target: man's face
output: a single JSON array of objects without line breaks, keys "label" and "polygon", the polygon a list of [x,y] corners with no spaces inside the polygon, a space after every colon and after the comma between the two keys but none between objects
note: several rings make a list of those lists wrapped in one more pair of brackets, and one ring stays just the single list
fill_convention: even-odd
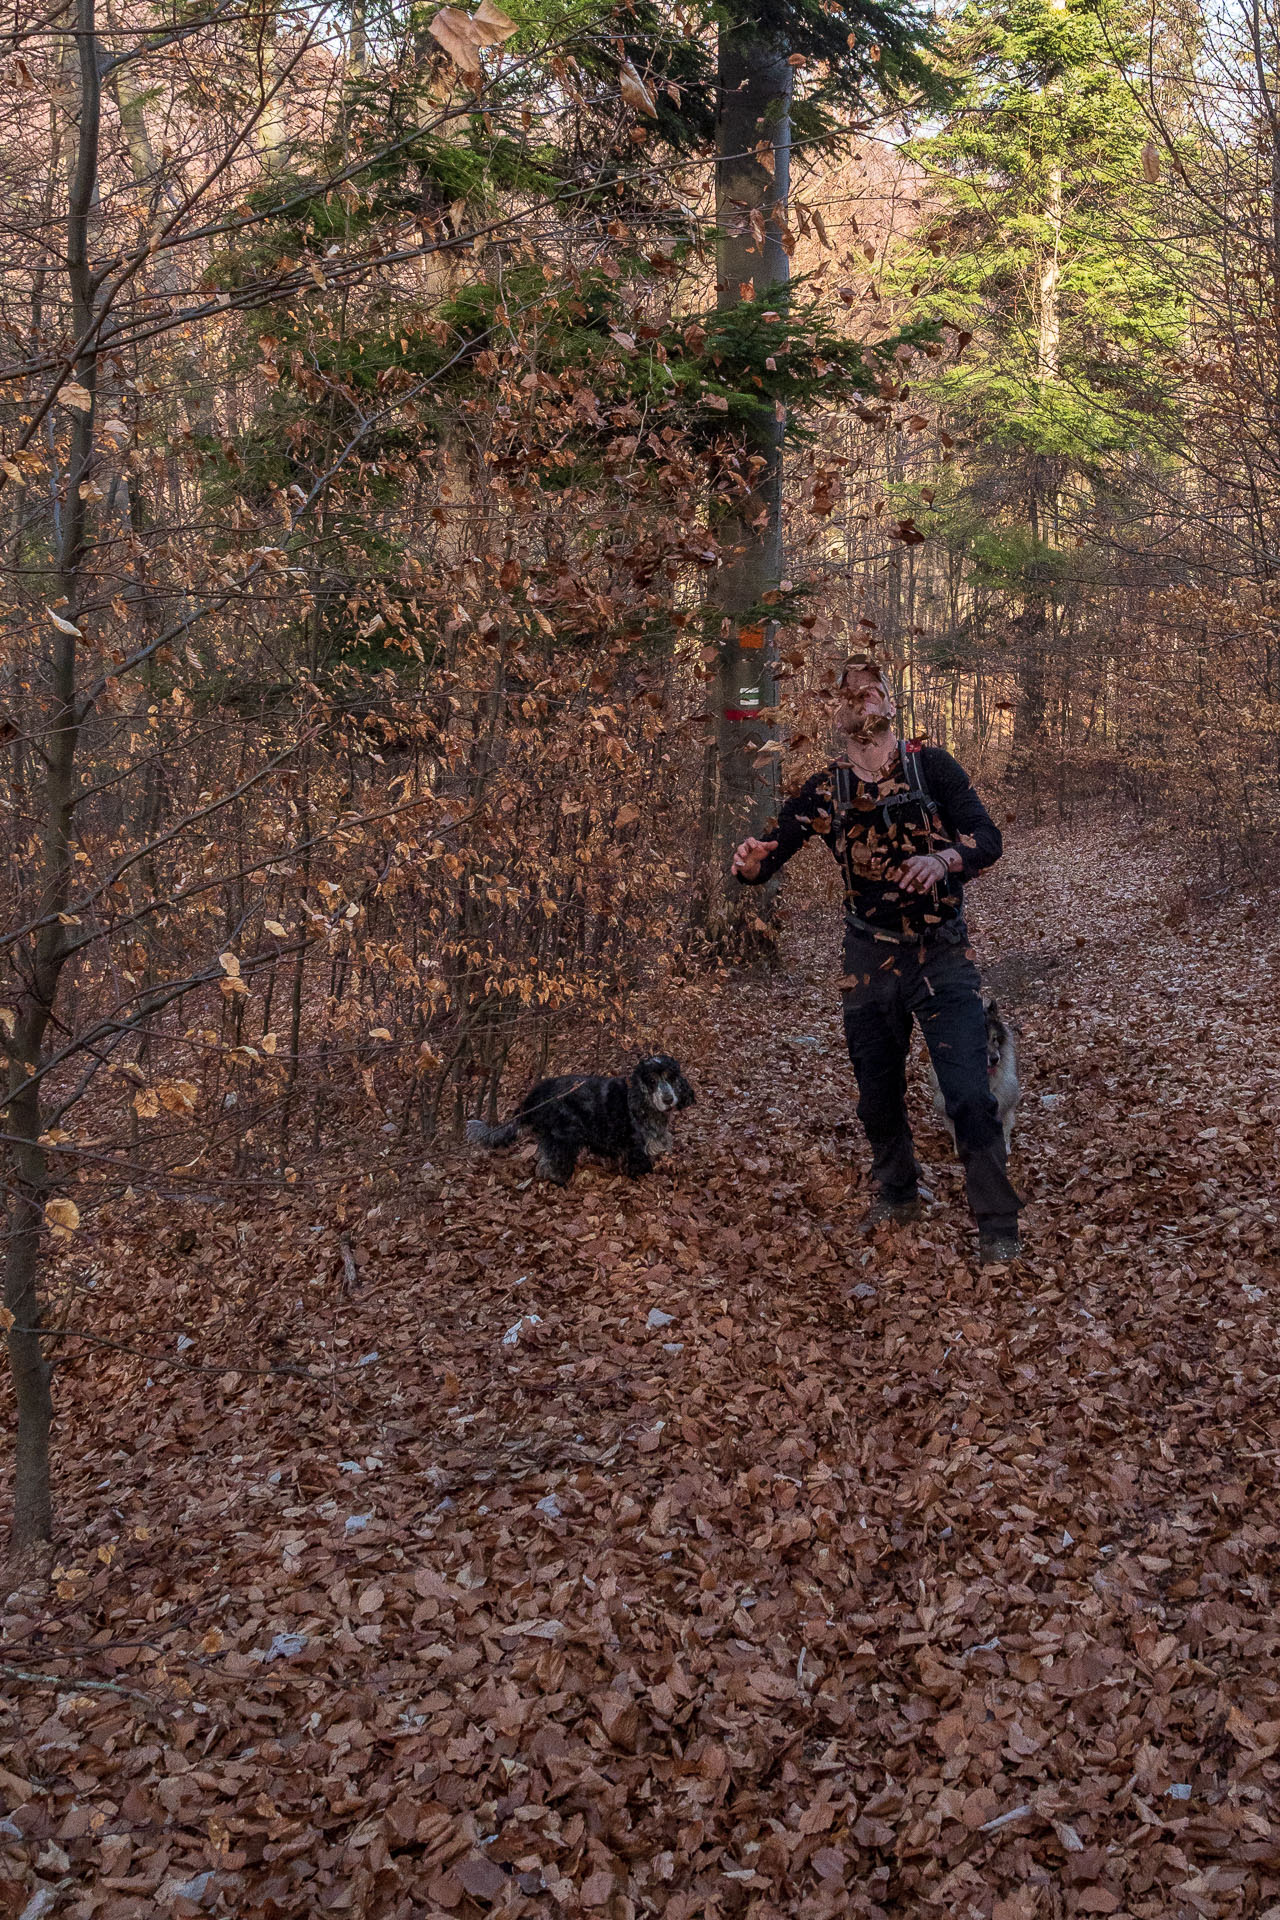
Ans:
[{"label": "man's face", "polygon": [[849,674],[841,691],[836,717],[836,724],[840,731],[856,738],[869,739],[884,732],[896,713],[895,704],[874,672],[867,670],[853,670]]}]

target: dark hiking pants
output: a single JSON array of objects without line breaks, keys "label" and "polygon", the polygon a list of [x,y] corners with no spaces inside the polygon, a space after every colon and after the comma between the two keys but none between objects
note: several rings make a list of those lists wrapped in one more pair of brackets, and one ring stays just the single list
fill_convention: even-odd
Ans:
[{"label": "dark hiking pants", "polygon": [[969,1206],[983,1232],[1014,1235],[1021,1203],[1007,1177],[1005,1145],[996,1102],[989,1085],[986,1026],[979,975],[963,944],[937,941],[922,946],[895,947],[849,929],[844,944],[843,1016],[846,1039],[859,1087],[858,1115],[873,1150],[872,1175],[887,1201],[898,1202],[915,1198],[920,1177],[906,1110],[906,1068],[913,1016],[922,1030],[955,1133],[958,1153],[964,1168]]}]

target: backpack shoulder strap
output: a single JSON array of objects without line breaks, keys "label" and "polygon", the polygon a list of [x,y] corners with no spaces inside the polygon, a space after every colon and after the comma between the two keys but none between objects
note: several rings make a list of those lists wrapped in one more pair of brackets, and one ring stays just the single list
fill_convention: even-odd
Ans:
[{"label": "backpack shoulder strap", "polygon": [[900,762],[903,768],[909,788],[914,795],[932,805],[933,799],[924,776],[922,748],[917,744],[900,739],[898,743]]}]

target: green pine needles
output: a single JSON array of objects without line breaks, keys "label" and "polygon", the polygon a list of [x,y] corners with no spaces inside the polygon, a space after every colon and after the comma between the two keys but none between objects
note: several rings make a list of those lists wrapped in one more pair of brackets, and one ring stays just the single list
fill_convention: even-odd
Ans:
[{"label": "green pine needles", "polygon": [[1160,191],[1144,181],[1142,151],[1149,132],[1125,71],[1134,51],[1132,10],[1121,0],[1069,0],[1061,7],[1038,0],[1007,0],[1007,4],[966,6],[947,44],[951,66],[965,80],[957,111],[942,130],[911,144],[910,155],[925,170],[934,216],[897,265],[899,287],[911,293],[911,313],[973,333],[973,348],[934,377],[932,392],[960,421],[1009,454],[1042,457],[1083,473],[1103,469],[1128,452],[1153,445],[1167,400],[1160,362],[1176,349],[1186,324],[1185,302],[1160,265]]}]

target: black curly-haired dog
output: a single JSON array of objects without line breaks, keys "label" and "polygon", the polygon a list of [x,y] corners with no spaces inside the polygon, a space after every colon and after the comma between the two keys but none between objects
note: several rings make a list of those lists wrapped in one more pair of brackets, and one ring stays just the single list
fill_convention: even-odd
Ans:
[{"label": "black curly-haired dog", "polygon": [[631,1178],[652,1172],[655,1160],[673,1149],[668,1116],[695,1103],[695,1095],[678,1062],[670,1056],[650,1055],[642,1059],[629,1076],[567,1075],[543,1079],[525,1095],[511,1119],[496,1127],[474,1118],[466,1126],[470,1142],[495,1150],[514,1144],[522,1128],[532,1133],[538,1143],[537,1175],[563,1185],[571,1179],[580,1153],[586,1151],[615,1162]]}]

